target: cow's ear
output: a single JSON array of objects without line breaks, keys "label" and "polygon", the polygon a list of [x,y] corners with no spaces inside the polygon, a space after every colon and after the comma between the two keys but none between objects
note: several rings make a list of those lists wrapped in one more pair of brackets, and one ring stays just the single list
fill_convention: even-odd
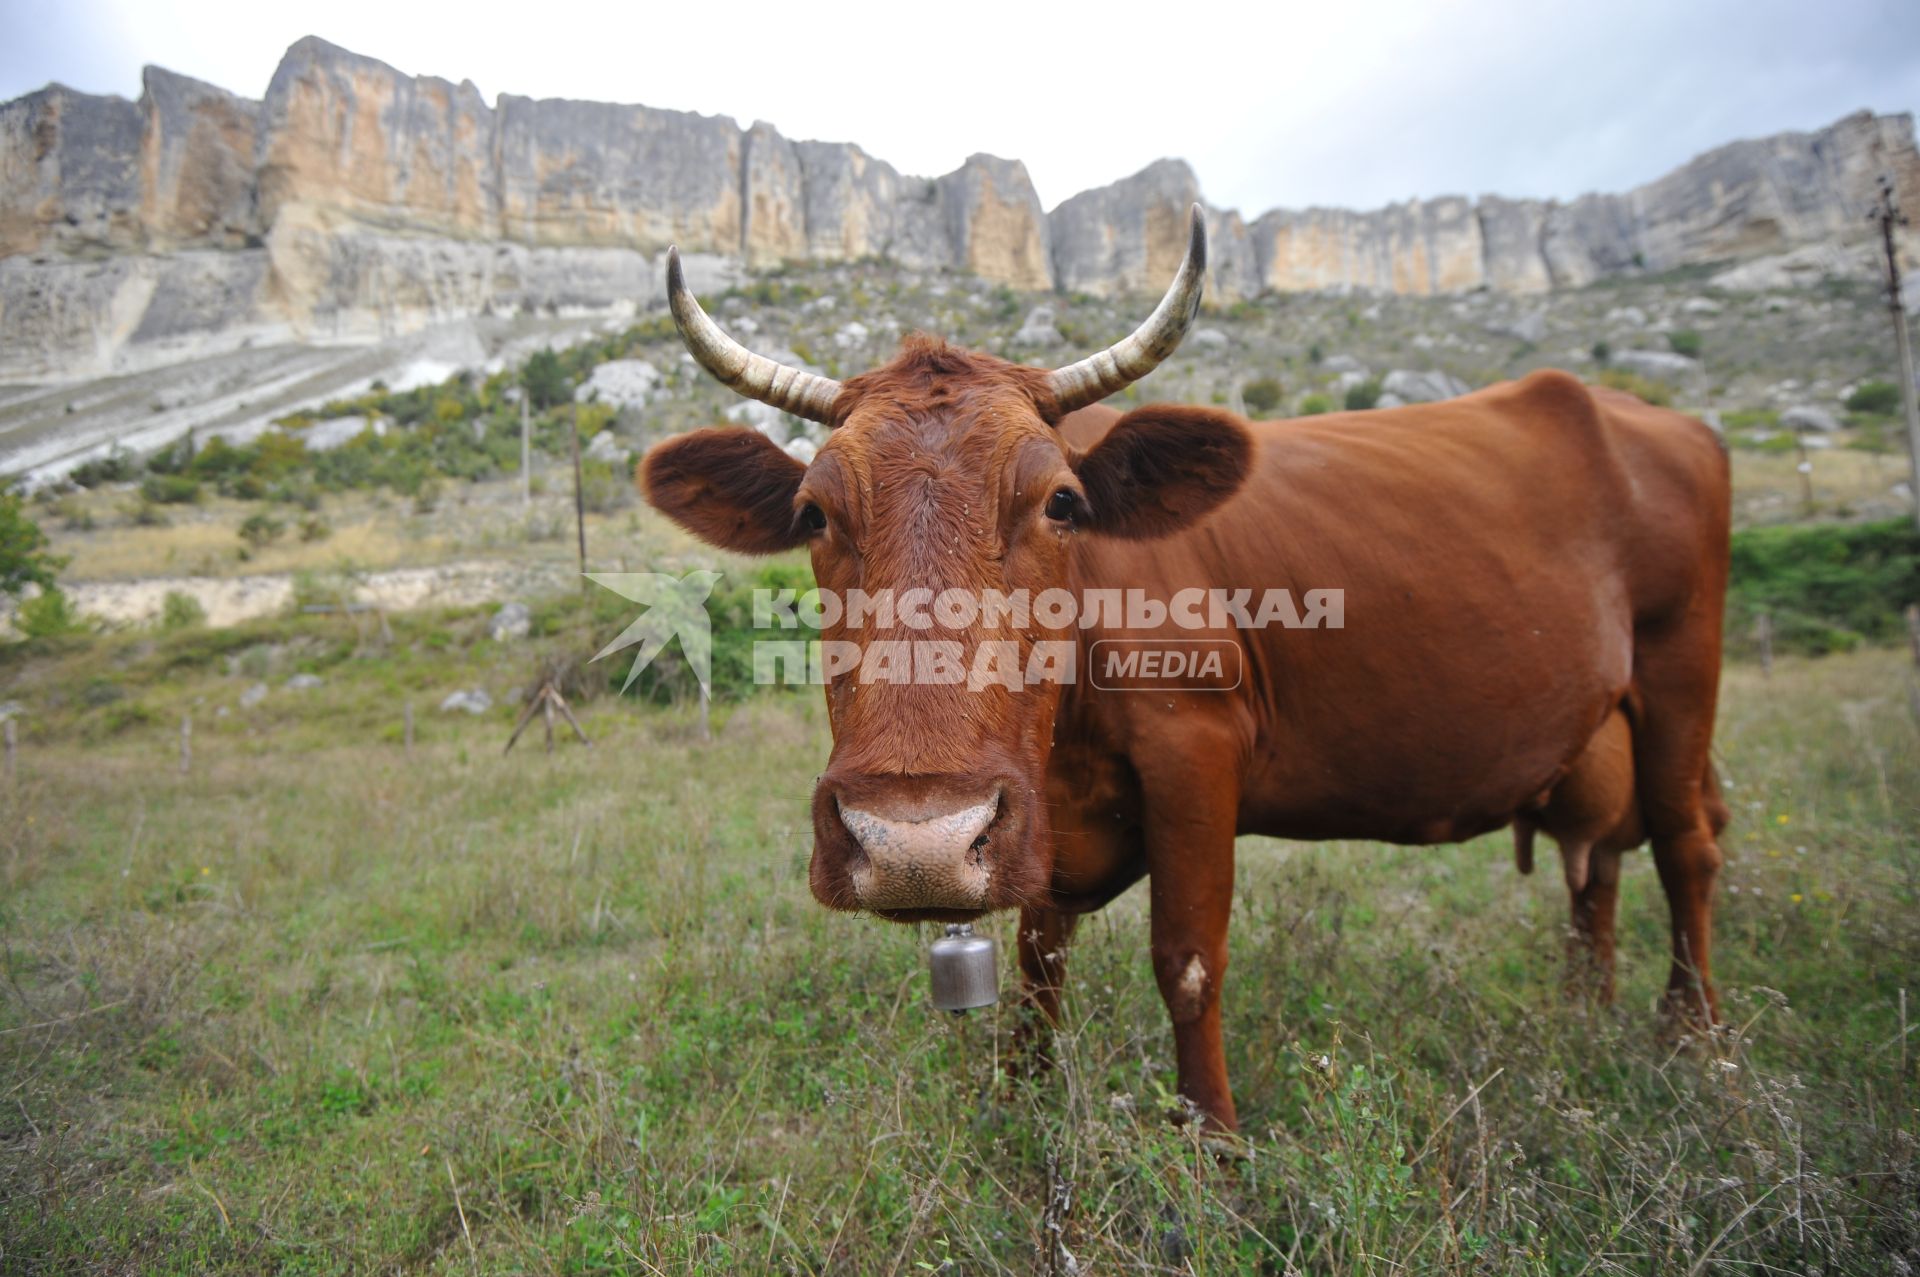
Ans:
[{"label": "cow's ear", "polygon": [[1218,409],[1154,403],[1124,415],[1092,449],[1071,461],[1091,508],[1088,530],[1131,540],[1166,536],[1201,520],[1240,488],[1252,463],[1252,437],[1245,424],[1234,415]]},{"label": "cow's ear", "polygon": [[635,477],[648,503],[707,544],[746,554],[769,554],[796,547],[807,538],[807,529],[795,518],[794,497],[807,468],[757,430],[744,428],[709,428],[663,441],[647,452]]}]

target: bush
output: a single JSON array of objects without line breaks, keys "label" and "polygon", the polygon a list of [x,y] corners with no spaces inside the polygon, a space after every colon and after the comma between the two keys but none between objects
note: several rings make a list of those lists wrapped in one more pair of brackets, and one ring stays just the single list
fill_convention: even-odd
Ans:
[{"label": "bush", "polygon": [[1670,347],[1674,353],[1690,358],[1696,359],[1700,357],[1702,346],[1702,340],[1699,333],[1691,330],[1674,331],[1668,335]]},{"label": "bush", "polygon": [[164,598],[160,621],[162,629],[172,631],[193,628],[205,625],[207,618],[204,608],[194,596],[180,591],[169,591]]},{"label": "bush", "polygon": [[1664,384],[1621,369],[1609,368],[1602,371],[1597,378],[1598,384],[1634,395],[1649,404],[1659,406],[1670,406],[1672,402],[1672,390]]},{"label": "bush", "polygon": [[1382,392],[1381,384],[1376,380],[1370,379],[1349,388],[1344,396],[1344,407],[1350,411],[1363,411],[1373,409],[1377,404]]},{"label": "bush", "polygon": [[1276,378],[1264,377],[1250,382],[1242,387],[1242,400],[1251,413],[1261,415],[1271,413],[1281,401],[1284,391],[1282,384]]},{"label": "bush", "polygon": [[154,504],[186,504],[197,503],[201,498],[200,483],[190,475],[157,473],[151,474],[141,483],[140,494],[144,501]]},{"label": "bush", "polygon": [[1881,415],[1891,415],[1900,409],[1900,390],[1896,384],[1880,381],[1870,381],[1859,384],[1846,399],[1845,406],[1849,411]]},{"label": "bush", "polygon": [[1612,353],[1610,343],[1603,339],[1595,342],[1591,349],[1592,356],[1596,363],[1605,366],[1610,362]]},{"label": "bush", "polygon": [[56,588],[47,588],[34,598],[22,602],[15,613],[14,624],[23,636],[30,639],[48,638],[84,632],[87,627],[65,594]]},{"label": "bush", "polygon": [[28,584],[38,585],[44,590],[52,590],[57,571],[65,565],[65,560],[47,552],[47,538],[38,525],[28,517],[18,496],[10,492],[0,493],[0,594],[17,597]]},{"label": "bush", "polygon": [[1733,534],[1727,622],[1729,647],[1751,651],[1754,620],[1761,611],[1771,614],[1775,649],[1813,654],[1847,650],[1863,641],[1890,642],[1905,639],[1904,607],[1920,599],[1920,534],[1906,518],[1863,524],[1791,525],[1744,530]]},{"label": "bush", "polygon": [[522,371],[522,382],[534,408],[543,410],[567,401],[570,397],[569,379],[559,357],[550,347],[537,352],[529,358]]},{"label": "bush", "polygon": [[302,518],[299,523],[299,537],[302,542],[311,543],[322,541],[330,537],[332,530],[329,524],[319,516],[310,514]]},{"label": "bush", "polygon": [[116,445],[106,456],[90,460],[77,465],[70,473],[69,478],[78,486],[91,489],[103,484],[129,481],[134,477],[137,468],[130,453]]},{"label": "bush", "polygon": [[1331,411],[1333,407],[1332,401],[1325,395],[1316,393],[1306,396],[1301,402],[1298,409],[1298,416],[1320,415]]},{"label": "bush", "polygon": [[238,535],[250,550],[256,551],[278,539],[285,530],[284,523],[264,513],[257,513],[250,516],[239,525]]}]

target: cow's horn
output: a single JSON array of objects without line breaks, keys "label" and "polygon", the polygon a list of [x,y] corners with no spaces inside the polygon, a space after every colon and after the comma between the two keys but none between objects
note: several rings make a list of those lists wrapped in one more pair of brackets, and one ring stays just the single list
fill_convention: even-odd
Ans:
[{"label": "cow's horn", "polygon": [[718,380],[741,395],[761,401],[800,417],[829,424],[842,383],[756,355],[732,339],[707,315],[686,286],[677,248],[668,248],[667,289],[670,308],[682,340],[699,364]]},{"label": "cow's horn", "polygon": [[1204,288],[1207,251],[1205,222],[1201,206],[1197,203],[1191,208],[1189,241],[1186,256],[1170,288],[1148,319],[1134,333],[1106,350],[1051,373],[1049,382],[1063,413],[1097,402],[1145,376],[1174,352],[1197,316]]}]

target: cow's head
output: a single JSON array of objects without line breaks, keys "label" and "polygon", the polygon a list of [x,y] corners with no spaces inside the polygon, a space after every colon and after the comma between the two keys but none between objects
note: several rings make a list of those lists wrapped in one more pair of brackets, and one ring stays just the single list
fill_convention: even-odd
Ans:
[{"label": "cow's head", "polygon": [[[984,617],[964,602],[1066,588],[1075,536],[1156,537],[1186,527],[1240,486],[1252,448],[1243,424],[1218,410],[1156,406],[1129,413],[1085,454],[1067,446],[1053,427],[1069,412],[1101,400],[1144,375],[1173,352],[1198,311],[1205,268],[1205,227],[1195,207],[1187,257],[1171,289],[1144,325],[1114,347],[1057,371],[1024,367],[915,335],[889,364],[841,383],[769,361],[732,342],[695,302],[671,252],[667,290],[684,342],[704,368],[736,391],[833,428],[812,464],[802,464],[753,429],[708,429],[662,442],[641,463],[646,499],[680,525],[719,548],[758,554],[808,545],[818,585],[845,601],[855,592],[894,601],[893,616],[828,617],[821,636],[838,653],[859,652],[858,668],[831,669],[826,697],[835,746],[815,793],[811,889],[823,904],[904,920],[965,920],[991,910],[1046,900],[1053,865],[1043,784],[1062,687],[1056,680],[1026,681],[1036,643],[1070,641],[1070,627],[1049,632],[1043,608],[1017,628],[1006,611]],[[912,679],[901,682],[900,654],[915,662]],[[958,658],[956,672],[929,643]]]}]

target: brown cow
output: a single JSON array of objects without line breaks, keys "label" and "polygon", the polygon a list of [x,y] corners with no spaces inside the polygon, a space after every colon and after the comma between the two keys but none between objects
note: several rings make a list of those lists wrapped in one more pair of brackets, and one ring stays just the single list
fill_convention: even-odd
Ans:
[{"label": "brown cow", "polygon": [[1187,261],[1153,318],[1116,347],[1053,373],[911,337],[891,364],[841,383],[773,363],[735,344],[697,307],[670,254],[669,297],[689,349],[726,385],[834,428],[813,464],[803,465],[752,430],[710,429],[664,442],[645,457],[640,480],[655,507],[711,544],[749,553],[808,546],[819,584],[830,591],[1145,591],[1164,600],[1183,589],[1344,590],[1343,628],[1218,625],[1174,632],[1231,648],[1234,674],[1166,690],[1102,690],[1089,677],[1103,641],[1165,638],[1105,611],[1084,629],[1058,616],[851,627],[845,616],[822,631],[834,643],[939,638],[973,651],[1007,637],[1026,655],[1065,640],[1080,664],[1078,681],[1020,686],[898,683],[841,672],[825,689],[835,744],[815,792],[811,889],[823,904],[904,920],[959,919],[1020,907],[1020,959],[1032,1002],[1057,1015],[1063,949],[1075,918],[1149,879],[1152,965],[1173,1023],[1181,1092],[1223,1129],[1236,1126],[1219,1029],[1237,833],[1427,844],[1462,840],[1505,825],[1554,785],[1622,703],[1632,711],[1635,790],[1673,917],[1672,999],[1712,1016],[1708,955],[1713,884],[1722,857],[1702,798],[1717,692],[1730,511],[1727,458],[1700,423],[1550,371],[1432,406],[1254,424],[1216,408],[1149,405],[1123,415],[1093,406],[1166,358],[1198,312],[1206,243],[1196,207]]}]

